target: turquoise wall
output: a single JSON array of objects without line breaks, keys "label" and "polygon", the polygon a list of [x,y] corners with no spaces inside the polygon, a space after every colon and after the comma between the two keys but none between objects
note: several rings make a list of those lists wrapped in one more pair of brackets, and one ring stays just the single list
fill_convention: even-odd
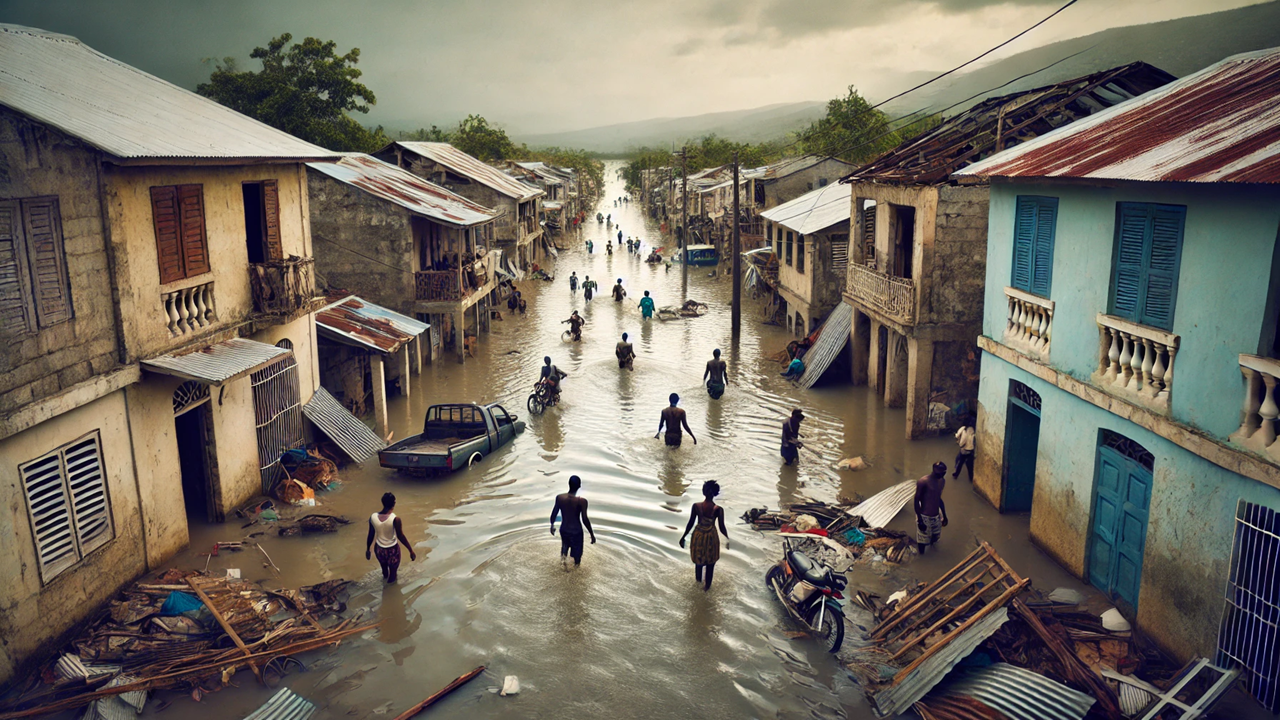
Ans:
[{"label": "turquoise wall", "polygon": [[1003,290],[1011,281],[1015,198],[1019,195],[1039,195],[1059,198],[1051,289],[1055,307],[1049,364],[1077,378],[1086,381],[1098,365],[1099,332],[1095,315],[1108,309],[1117,202],[1145,202],[1186,205],[1187,212],[1173,331],[1180,336],[1171,401],[1172,418],[1224,439],[1238,427],[1243,388],[1237,355],[1257,353],[1280,221],[1280,189],[1257,186],[1227,186],[1180,183],[1122,183],[1112,187],[997,182],[991,189],[984,334],[999,341],[1006,323],[1007,305]]}]

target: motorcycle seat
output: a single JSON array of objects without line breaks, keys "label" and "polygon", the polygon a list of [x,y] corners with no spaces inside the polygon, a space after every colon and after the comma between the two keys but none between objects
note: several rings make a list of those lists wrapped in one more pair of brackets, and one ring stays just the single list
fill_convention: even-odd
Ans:
[{"label": "motorcycle seat", "polygon": [[788,552],[788,562],[794,571],[805,581],[818,586],[830,586],[829,572],[826,568],[819,565],[799,551],[792,550]]}]

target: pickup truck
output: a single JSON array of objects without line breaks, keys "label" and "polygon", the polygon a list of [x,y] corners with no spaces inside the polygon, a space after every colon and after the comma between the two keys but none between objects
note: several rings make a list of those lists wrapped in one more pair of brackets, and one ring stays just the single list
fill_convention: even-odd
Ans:
[{"label": "pickup truck", "polygon": [[422,433],[402,440],[379,452],[380,466],[399,470],[429,474],[450,472],[478,461],[507,443],[525,429],[525,423],[499,405],[457,404],[432,405],[427,411]]}]

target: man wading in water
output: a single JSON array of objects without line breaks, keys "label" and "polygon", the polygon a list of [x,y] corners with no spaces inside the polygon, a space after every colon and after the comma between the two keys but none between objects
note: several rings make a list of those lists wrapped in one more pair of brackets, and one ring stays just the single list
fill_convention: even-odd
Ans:
[{"label": "man wading in water", "polygon": [[615,302],[621,302],[626,296],[626,292],[622,285],[622,279],[618,278],[616,283],[612,290],[612,294]]},{"label": "man wading in water", "polygon": [[721,350],[716,348],[713,352],[713,359],[707,362],[703,380],[712,399],[719,399],[724,393],[727,383],[727,362],[721,359]]},{"label": "man wading in water", "polygon": [[572,556],[575,566],[580,565],[584,546],[583,525],[591,536],[591,543],[596,544],[593,528],[587,515],[588,501],[576,495],[581,485],[580,476],[572,475],[568,482],[569,492],[557,496],[550,518],[550,533],[554,536],[556,532],[555,523],[558,515],[563,514],[563,520],[561,524],[561,558],[567,572],[567,557]]},{"label": "man wading in water", "polygon": [[946,480],[946,464],[938,461],[933,466],[931,474],[917,480],[914,507],[917,518],[917,536],[918,552],[922,555],[926,547],[935,544],[940,537],[942,527],[949,524],[942,496]]},{"label": "man wading in water", "polygon": [[628,340],[628,333],[623,333],[621,337],[621,341],[616,344],[615,354],[619,363],[619,367],[633,370],[633,362],[635,355],[632,344]]},{"label": "man wading in water", "polygon": [[688,425],[685,411],[677,406],[679,399],[678,394],[673,393],[669,396],[670,406],[662,411],[658,431],[654,438],[661,436],[665,425],[665,442],[667,446],[680,447],[682,440],[681,426],[684,431],[689,433],[695,445],[697,444],[696,437]]},{"label": "man wading in water", "polygon": [[416,561],[416,554],[403,532],[401,521],[393,512],[396,502],[395,496],[388,492],[382,496],[382,510],[371,515],[366,543],[366,560],[370,559],[375,553],[380,564],[385,583],[391,584],[397,582],[397,573],[401,558],[399,544],[402,543],[408,549],[412,561]]}]

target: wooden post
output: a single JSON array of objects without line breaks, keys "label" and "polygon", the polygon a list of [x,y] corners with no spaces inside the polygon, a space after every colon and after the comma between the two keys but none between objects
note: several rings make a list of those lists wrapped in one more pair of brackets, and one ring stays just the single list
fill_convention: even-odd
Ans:
[{"label": "wooden post", "polygon": [[454,680],[441,690],[397,716],[394,720],[408,720],[422,711],[452,691],[465,684],[485,670],[485,666],[480,666]]},{"label": "wooden post", "polygon": [[688,248],[690,239],[687,224],[687,208],[688,204],[687,185],[687,151],[683,148],[681,152],[682,172],[682,196],[681,237],[679,250],[682,268],[682,282],[687,293],[688,267]]},{"label": "wooden post", "polygon": [[740,232],[740,219],[739,215],[740,205],[739,174],[738,154],[736,150],[734,154],[733,177],[732,258],[732,297],[731,320],[731,334],[735,339],[740,335],[741,319],[741,255]]},{"label": "wooden post", "polygon": [[389,435],[389,429],[386,390],[386,376],[383,355],[373,351],[369,356],[371,369],[374,412],[374,420],[375,430],[380,437],[385,438]]},{"label": "wooden post", "polygon": [[[252,654],[235,631],[225,619],[207,595],[196,583],[194,577],[187,577],[187,583],[209,610],[217,622],[228,635],[239,649],[247,656],[251,656]],[[250,662],[249,666],[259,682],[263,683],[261,672],[257,665]]]}]

